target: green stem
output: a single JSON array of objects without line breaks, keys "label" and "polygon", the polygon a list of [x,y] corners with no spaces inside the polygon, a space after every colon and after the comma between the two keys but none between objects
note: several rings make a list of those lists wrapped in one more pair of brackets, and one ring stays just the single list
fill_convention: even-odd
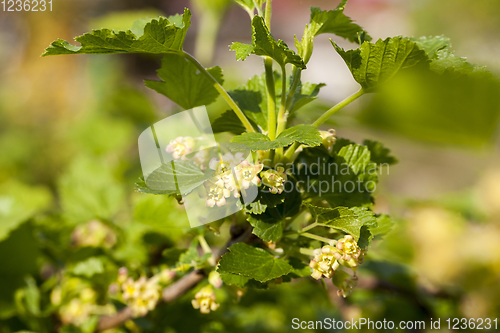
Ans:
[{"label": "green stem", "polygon": [[286,161],[290,161],[291,162],[293,160],[293,156],[295,152],[300,145],[299,143],[295,142],[293,145],[288,148],[284,155]]},{"label": "green stem", "polygon": [[286,99],[286,110],[289,111],[291,109],[295,93],[301,78],[301,69],[298,69],[300,68],[294,66],[292,74],[292,77],[291,86]]},{"label": "green stem", "polygon": [[208,260],[211,265],[215,265],[215,260],[213,256],[213,255],[212,251],[210,247],[203,236],[202,235],[198,235],[197,237],[199,241],[200,245],[205,253],[207,253],[212,254],[212,256]]},{"label": "green stem", "polygon": [[[276,136],[279,136],[280,133],[284,131],[287,122],[286,105],[286,89],[287,85],[286,74],[286,67],[281,65],[282,77],[282,86],[281,99],[280,108],[278,114],[277,125]],[[275,159],[280,160],[283,154],[283,148],[276,149],[276,154]]]},{"label": "green stem", "polygon": [[359,91],[351,95],[339,103],[328,110],[312,124],[317,127],[321,125],[329,118],[334,114],[355,100],[364,94],[366,92],[362,89],[359,90]]},{"label": "green stem", "polygon": [[275,89],[275,85],[273,69],[273,60],[269,57],[265,57],[264,61],[265,67],[266,84],[267,94],[268,104],[267,102],[268,114],[268,135],[271,140],[274,140],[276,137],[276,108],[275,104],[276,102]]},{"label": "green stem", "polygon": [[305,237],[323,242],[331,244],[334,244],[338,241],[327,238],[313,234],[309,233],[300,233],[300,235]]},{"label": "green stem", "polygon": [[231,108],[236,114],[245,127],[248,132],[255,132],[255,130],[243,112],[236,103],[218,81],[197,61],[193,56],[186,52],[182,52],[183,57],[195,65],[195,67],[209,79],[213,82],[215,88],[222,96]]},{"label": "green stem", "polygon": [[286,102],[287,98],[286,93],[286,86],[287,82],[286,77],[286,70],[285,66],[282,66],[281,71],[282,69],[282,87],[281,102],[280,109],[278,115],[278,123],[276,135],[278,135],[285,129],[287,120],[286,113]]},{"label": "green stem", "polygon": [[314,255],[314,250],[305,248],[300,248],[299,251],[299,253],[310,256],[314,256],[315,254]]},{"label": "green stem", "polygon": [[164,162],[163,156],[162,154],[162,150],[159,143],[159,140],[158,140],[154,125],[151,126],[153,137],[154,138],[158,153],[161,164],[165,163]]},{"label": "green stem", "polygon": [[271,26],[272,8],[272,0],[268,0],[266,3],[265,12],[265,19],[266,25],[268,28],[270,32],[271,30]]},{"label": "green stem", "polygon": [[305,232],[311,229],[312,229],[318,225],[318,223],[316,222],[313,223],[301,229],[301,231],[299,233]]},{"label": "green stem", "polygon": [[258,15],[261,16],[263,16],[262,9],[262,8],[258,6],[257,2],[254,0],[253,1],[255,7],[256,7]]}]

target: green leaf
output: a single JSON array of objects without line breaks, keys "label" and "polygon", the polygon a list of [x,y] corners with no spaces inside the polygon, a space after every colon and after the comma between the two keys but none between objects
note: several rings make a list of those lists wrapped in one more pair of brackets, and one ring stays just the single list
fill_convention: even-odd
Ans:
[{"label": "green leaf", "polygon": [[204,253],[200,256],[198,252],[198,246],[199,242],[197,238],[194,238],[189,247],[187,251],[180,255],[179,260],[179,265],[188,265],[196,268],[200,265],[206,262],[212,255],[211,253]]},{"label": "green leaf", "polygon": [[85,276],[89,278],[95,275],[95,274],[99,274],[104,272],[104,265],[102,259],[95,257],[91,257],[84,261],[80,262],[73,267],[72,272],[73,274],[77,275],[81,275]]},{"label": "green leaf", "polygon": [[235,4],[236,3],[248,12],[251,13],[253,13],[255,9],[255,5],[253,0],[234,0]]},{"label": "green leaf", "polygon": [[267,100],[263,96],[260,91],[248,90],[238,88],[238,89],[229,92],[230,95],[236,102],[248,118],[263,129],[267,129],[267,113],[263,112],[260,104]]},{"label": "green leaf", "polygon": [[262,283],[250,278],[235,274],[225,273],[221,273],[220,276],[223,282],[228,285],[234,285],[240,288],[249,287],[253,289],[267,289],[268,286],[267,283]]},{"label": "green leaf", "polygon": [[[431,70],[420,71],[416,69],[403,72],[378,90],[376,94],[357,117],[360,122],[367,126],[402,136],[439,145],[476,149],[494,145],[498,134],[498,125],[500,118],[500,81],[487,72],[477,70],[467,73],[449,70],[439,74]],[[472,112],[477,112],[477,116],[471,116]],[[439,60],[433,60],[430,65],[432,68],[434,62]]]},{"label": "green leaf", "polygon": [[360,26],[356,24],[348,17],[344,15],[344,11],[347,0],[343,0],[337,7],[336,9],[328,11],[327,10],[323,11],[319,8],[315,7],[311,7],[310,21],[308,25],[307,24],[300,42],[295,36],[295,44],[298,53],[307,64],[309,61],[313,51],[314,38],[323,33],[331,33],[347,39],[352,42],[361,44],[365,41],[370,41],[371,37]]},{"label": "green leaf", "polygon": [[364,43],[357,49],[345,51],[332,41],[333,46],[346,63],[354,78],[364,89],[368,90],[373,89],[389,80],[400,71],[416,66],[418,64],[427,63],[428,59],[426,53],[418,47],[417,43],[408,39],[401,37],[392,37],[384,40],[380,39],[374,44],[367,42]]},{"label": "green leaf", "polygon": [[356,174],[362,173],[367,166],[370,162],[371,156],[370,150],[366,147],[358,145],[351,145],[346,146],[342,147],[340,151],[336,155],[343,158],[343,162],[347,164],[352,171]]},{"label": "green leaf", "polygon": [[261,214],[265,212],[267,208],[273,208],[283,203],[286,197],[286,193],[276,194],[269,192],[268,188],[262,186],[258,188],[258,194],[256,199],[252,203],[247,206],[245,211],[249,214],[257,215]]},{"label": "green leaf", "polygon": [[292,106],[289,113],[292,113],[315,100],[319,97],[316,96],[319,94],[319,90],[323,87],[327,85],[323,83],[318,84],[314,84],[306,82],[307,83],[301,83],[297,89],[295,94],[293,100]]},{"label": "green leaf", "polygon": [[175,194],[178,192],[175,190],[157,190],[149,188],[146,184],[144,180],[144,177],[140,177],[136,184],[135,185],[135,189],[137,192],[149,194],[162,195],[166,195]]},{"label": "green leaf", "polygon": [[439,74],[449,73],[451,74],[466,75],[479,72],[487,74],[486,67],[482,66],[478,66],[474,64],[469,63],[465,57],[459,57],[455,55],[453,51],[447,50],[441,50],[436,53],[436,59],[433,60],[430,65],[431,70]]},{"label": "green leaf", "polygon": [[246,207],[245,212],[252,214],[258,215],[263,213],[266,211],[267,207],[267,205],[262,203],[261,201],[255,201],[251,203]]},{"label": "green leaf", "polygon": [[369,209],[356,207],[350,208],[343,207],[327,208],[319,207],[307,204],[307,208],[309,209],[315,220],[320,225],[337,229],[352,235],[357,242],[360,238],[360,231],[363,226],[366,226],[370,228],[376,227],[377,221],[373,213]]},{"label": "green leaf", "polygon": [[[267,130],[268,123],[267,112],[267,94],[265,74],[260,75],[256,75],[249,80],[245,85],[228,92],[248,118],[265,131]],[[277,91],[281,91],[281,75],[276,71],[274,72],[275,90]],[[280,105],[277,100],[277,105]]]},{"label": "green leaf", "polygon": [[230,45],[230,50],[235,52],[236,59],[239,60],[244,61],[249,55],[253,53],[254,49],[254,47],[252,44],[248,44],[239,42],[233,42],[231,46]]},{"label": "green leaf", "polygon": [[357,240],[358,246],[362,249],[367,249],[371,243],[374,237],[373,233],[371,232],[371,228],[370,228],[365,225],[361,227],[360,232],[360,237],[358,241]]},{"label": "green leaf", "polygon": [[[302,202],[301,194],[299,192],[295,183],[291,181],[287,181],[285,184],[285,191],[281,194],[282,198],[282,203],[273,206],[270,203],[269,206],[264,204],[266,207],[265,212],[258,214],[253,214],[248,216],[247,221],[254,227],[253,232],[258,237],[267,242],[279,240],[282,236],[285,220],[288,217],[292,217],[299,212]],[[267,198],[262,196],[256,200],[262,201]],[[268,195],[276,195],[270,193]]]},{"label": "green leaf", "polygon": [[196,238],[191,242],[190,246],[187,251],[180,255],[179,259],[179,263],[182,264],[193,265],[194,267],[199,260],[200,259],[197,248],[198,246],[198,241]]},{"label": "green leaf", "polygon": [[254,228],[253,233],[261,239],[267,242],[272,242],[276,241],[282,237],[283,229],[283,222],[279,220],[270,219],[266,216],[264,219],[260,219],[264,216],[262,215],[257,215],[256,217],[252,216],[248,216],[247,220]]},{"label": "green leaf", "polygon": [[68,171],[59,179],[58,187],[62,211],[65,218],[72,223],[86,222],[92,219],[112,219],[122,206],[124,198],[124,189],[120,183],[113,174],[114,170],[106,163],[100,159],[92,158],[78,158],[69,167]]},{"label": "green leaf", "polygon": [[398,162],[398,160],[390,154],[390,150],[381,143],[376,141],[368,140],[364,140],[363,143],[370,151],[370,157],[371,161],[377,164],[387,164],[391,165]]},{"label": "green leaf", "polygon": [[249,282],[250,278],[235,274],[225,273],[220,273],[220,277],[223,282],[228,285],[235,285],[241,288],[245,287],[245,285]]},{"label": "green leaf", "polygon": [[[162,67],[157,71],[158,77],[163,81],[145,80],[145,85],[159,93],[164,95],[185,109],[190,109],[199,106],[208,105],[214,102],[219,94],[215,88],[213,82],[204,75],[198,71],[196,67],[189,61],[180,55],[174,54],[166,54],[162,60]],[[222,84],[223,80],[222,70],[218,67],[206,69],[218,82]]]},{"label": "green leaf", "polygon": [[450,45],[450,39],[443,36],[437,36],[433,37],[421,37],[417,39],[411,38],[411,40],[415,41],[419,48],[425,51],[429,59],[435,58],[437,52],[443,49],[447,49]]},{"label": "green leaf", "polygon": [[237,116],[234,111],[230,110],[223,113],[219,118],[215,119],[212,123],[212,129],[213,133],[230,132],[234,134],[238,135],[246,131],[246,130],[241,121]]},{"label": "green leaf", "polygon": [[371,194],[375,189],[378,178],[377,169],[377,165],[370,161],[370,152],[367,147],[359,145],[343,139],[338,139],[331,152],[328,152],[323,146],[317,147],[306,148],[300,153],[295,162],[296,171],[295,176],[305,192],[312,196],[318,196],[327,200],[331,207],[342,206],[370,206],[373,202]]},{"label": "green leaf", "polygon": [[295,142],[298,142],[310,146],[319,146],[321,143],[321,137],[317,128],[312,125],[297,125],[299,126],[292,127],[284,131],[273,141],[267,136],[261,133],[245,133],[239,136],[234,137],[230,142],[244,145],[253,151],[258,150],[266,150],[275,149],[288,146]]},{"label": "green leaf", "polygon": [[[323,11],[317,7],[312,7],[310,21],[308,28],[311,36],[315,37],[321,34],[328,33],[334,34],[355,43],[359,43],[359,34],[364,33],[363,28],[353,22],[352,19],[345,15],[344,11],[347,1],[345,0],[335,9],[328,11],[327,10]],[[371,39],[370,35],[365,34],[364,39],[369,42]]]},{"label": "green leaf", "polygon": [[166,196],[149,196],[137,195],[136,200],[134,200],[134,208],[133,217],[135,221],[145,224],[153,228],[153,230],[168,236],[169,238],[174,239],[182,235],[190,228],[186,213],[177,203],[173,198]]},{"label": "green leaf", "polygon": [[465,58],[456,56],[450,48],[451,48],[450,40],[443,36],[437,36],[433,37],[424,37],[414,40],[421,49],[425,51],[431,60],[430,69],[439,74],[442,74],[446,72],[460,75],[464,75],[479,72],[486,72],[485,67],[481,67],[467,62]]},{"label": "green leaf", "polygon": [[266,26],[263,18],[259,16],[255,16],[252,22],[253,33],[252,34],[252,44],[254,48],[253,54],[270,57],[278,63],[282,67],[288,63],[292,64],[301,69],[305,69],[306,67],[300,56],[296,54],[293,50],[289,49],[285,42],[281,40],[276,41],[270,33]]},{"label": "green leaf", "polygon": [[37,317],[41,315],[40,306],[41,293],[36,283],[35,279],[31,276],[26,276],[24,280],[26,285],[25,287],[16,291],[15,296],[15,300],[17,304],[18,309],[22,311],[26,311],[30,316]]},{"label": "green leaf", "polygon": [[268,56],[274,60],[282,67],[289,63],[294,65],[304,70],[306,67],[300,56],[290,49],[284,41],[280,40],[276,41],[266,26],[263,18],[259,16],[255,16],[252,21],[252,45],[236,42],[231,45],[230,49],[236,52],[236,58],[239,60],[245,60],[248,55],[253,54],[263,56]]},{"label": "green leaf", "polygon": [[302,261],[297,258],[291,257],[288,259],[289,263],[293,268],[292,272],[288,274],[289,275],[282,280],[286,281],[287,279],[285,278],[293,278],[306,277],[311,275],[311,269],[308,264],[303,263]]},{"label": "green leaf", "polygon": [[240,275],[246,277],[252,278],[260,282],[265,282],[290,273],[293,269],[293,267],[283,260],[275,258],[263,249],[253,247],[242,243],[238,243],[233,245],[229,248],[229,252],[222,256],[217,269],[218,273],[228,273]]},{"label": "green leaf", "polygon": [[8,181],[0,185],[0,242],[9,236],[10,232],[16,229],[24,222],[36,214],[48,208],[52,200],[52,197],[48,189],[41,187],[30,187],[15,181]]},{"label": "green leaf", "polygon": [[60,55],[67,54],[103,54],[126,53],[141,53],[162,54],[182,51],[184,41],[187,30],[190,25],[191,12],[185,8],[181,23],[177,17],[167,19],[163,17],[157,19],[153,19],[141,28],[134,26],[134,31],[141,31],[143,35],[136,35],[131,30],[123,31],[115,31],[108,29],[94,30],[74,39],[82,45],[78,46],[71,45],[67,41],[60,39],[51,43],[42,56]]},{"label": "green leaf", "polygon": [[385,235],[391,231],[395,223],[393,219],[389,216],[385,214],[380,214],[377,218],[377,227],[373,228],[374,227],[370,228],[370,232],[375,236],[381,237]]},{"label": "green leaf", "polygon": [[182,194],[188,194],[212,176],[212,172],[211,171],[204,173],[200,168],[193,164],[186,161],[179,160],[172,163],[163,164],[147,176],[145,182],[148,187],[157,190],[165,191]]}]

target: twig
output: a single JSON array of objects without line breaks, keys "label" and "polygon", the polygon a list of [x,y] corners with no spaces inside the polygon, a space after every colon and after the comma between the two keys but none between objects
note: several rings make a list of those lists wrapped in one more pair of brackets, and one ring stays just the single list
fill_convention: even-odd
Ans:
[{"label": "twig", "polygon": [[[198,269],[189,273],[171,285],[163,289],[162,294],[162,300],[165,302],[172,302],[194,287],[206,276],[204,270]],[[132,310],[128,306],[113,315],[109,315],[101,317],[97,326],[97,331],[102,331],[116,327],[124,323],[128,320],[132,319]],[[228,251],[227,250],[231,245],[248,240],[252,234],[252,228],[248,228],[242,233],[238,235],[232,235],[232,237],[218,253],[218,258]]]},{"label": "twig", "polygon": [[120,325],[131,318],[132,316],[132,309],[128,307],[126,307],[113,315],[105,316],[101,317],[97,326],[97,331],[103,331]]}]

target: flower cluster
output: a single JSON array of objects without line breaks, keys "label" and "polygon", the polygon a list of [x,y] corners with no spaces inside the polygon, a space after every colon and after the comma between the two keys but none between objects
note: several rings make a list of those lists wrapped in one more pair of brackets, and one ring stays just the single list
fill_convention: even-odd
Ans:
[{"label": "flower cluster", "polygon": [[168,153],[172,153],[173,158],[176,159],[184,159],[186,155],[192,152],[195,146],[195,140],[191,137],[181,137],[179,136],[173,140],[172,139],[168,145],[167,144],[166,150]]},{"label": "flower cluster", "polygon": [[264,185],[270,187],[270,192],[274,194],[281,194],[284,190],[284,185],[287,180],[288,179],[284,168],[282,167],[277,167],[276,170],[267,170],[261,173],[262,181]]},{"label": "flower cluster", "polygon": [[67,304],[62,305],[59,311],[61,317],[61,321],[67,324],[71,323],[75,325],[80,326],[91,316],[95,307],[96,307],[95,302],[96,297],[95,295],[95,291],[89,288],[84,288],[86,289],[81,290],[79,297],[72,298]]},{"label": "flower cluster", "polygon": [[258,163],[254,165],[245,160],[242,153],[237,153],[234,155],[230,153],[226,153],[221,158],[213,158],[209,164],[210,169],[214,170],[214,177],[205,183],[207,195],[206,206],[211,207],[215,206],[220,207],[226,204],[226,199],[230,197],[239,198],[242,191],[249,188],[251,184],[258,185],[261,181],[258,175],[263,170],[263,165]]},{"label": "flower cluster", "polygon": [[210,311],[214,311],[221,305],[216,303],[216,296],[213,290],[211,285],[207,285],[195,294],[195,299],[192,300],[192,306],[196,309],[200,309],[200,313],[210,313]]},{"label": "flower cluster", "polygon": [[329,278],[333,277],[334,273],[341,264],[354,270],[363,262],[364,251],[360,249],[353,237],[351,235],[347,235],[336,242],[335,246],[332,244],[324,246],[320,249],[315,250],[314,257],[310,262],[310,266],[313,271],[311,275],[314,279],[319,279],[323,277]]},{"label": "flower cluster", "polygon": [[101,222],[97,220],[92,220],[84,224],[77,226],[73,231],[71,236],[72,242],[76,247],[92,246],[96,247],[98,246],[102,246],[106,248],[110,248],[114,246],[117,240],[115,232],[109,227]]},{"label": "flower cluster", "polygon": [[149,279],[143,276],[136,280],[131,277],[129,277],[126,268],[120,268],[118,276],[118,283],[120,287],[122,298],[132,310],[134,316],[145,316],[150,311],[154,309],[160,297],[160,283],[165,284],[169,283],[173,277],[174,273],[168,270],[164,270],[150,278]]},{"label": "flower cluster", "polygon": [[108,315],[114,313],[115,309],[111,304],[99,305],[97,303],[97,294],[95,290],[91,288],[87,282],[75,277],[63,277],[62,282],[51,291],[50,300],[52,305],[59,308],[58,312],[62,323],[65,324],[72,324],[78,326],[83,326],[93,315]]}]

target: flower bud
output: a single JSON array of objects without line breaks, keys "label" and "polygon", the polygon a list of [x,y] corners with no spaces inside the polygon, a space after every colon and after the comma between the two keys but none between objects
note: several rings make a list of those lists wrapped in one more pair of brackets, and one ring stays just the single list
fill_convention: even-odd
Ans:
[{"label": "flower bud", "polygon": [[320,134],[322,138],[322,144],[329,150],[332,148],[336,141],[335,135],[336,133],[334,129],[331,129],[327,131],[320,131]]},{"label": "flower bud", "polygon": [[208,280],[210,284],[214,287],[218,289],[221,288],[221,287],[223,283],[222,279],[220,277],[219,273],[215,271],[213,271],[209,273]]},{"label": "flower bud", "polygon": [[163,269],[159,274],[159,282],[163,284],[168,284],[172,281],[176,274],[176,272],[168,269]]},{"label": "flower bud", "polygon": [[122,284],[122,283],[126,281],[128,275],[128,271],[126,267],[121,267],[118,271],[118,283]]}]

